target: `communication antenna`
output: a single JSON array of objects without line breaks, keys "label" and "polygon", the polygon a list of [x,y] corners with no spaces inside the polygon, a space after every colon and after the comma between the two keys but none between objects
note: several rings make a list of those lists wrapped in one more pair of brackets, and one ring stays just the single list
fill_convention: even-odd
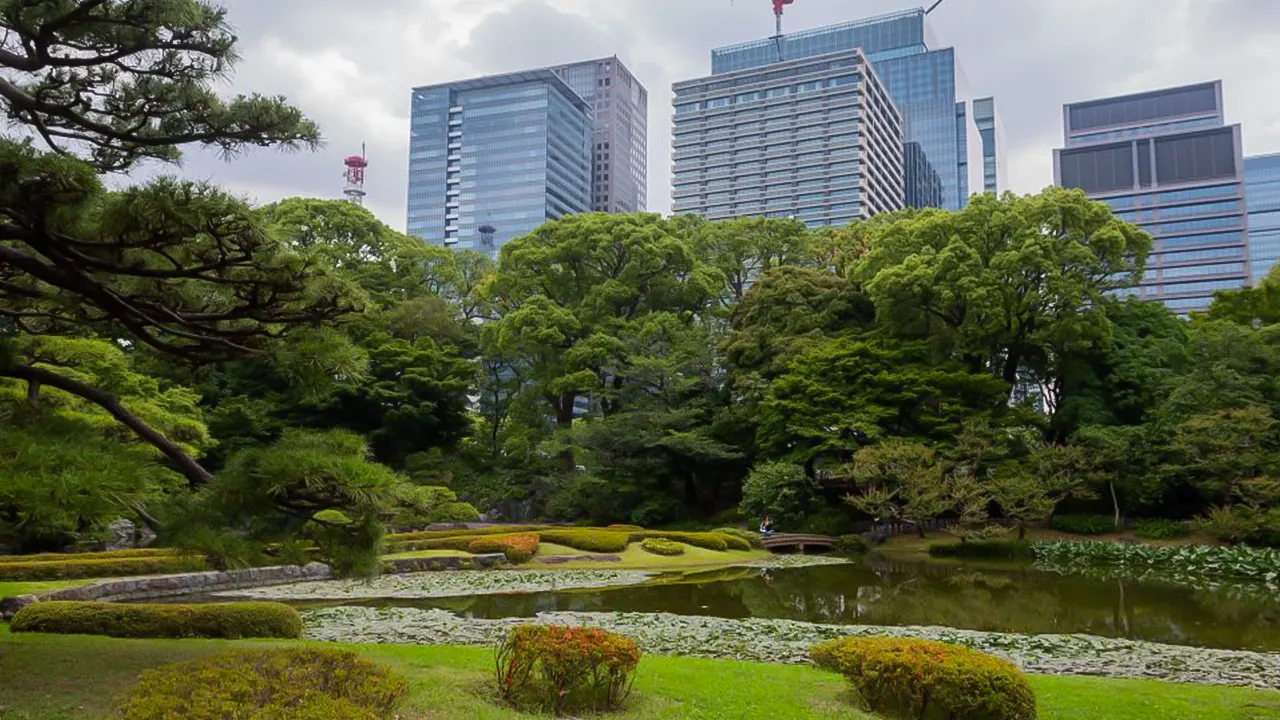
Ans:
[{"label": "communication antenna", "polygon": [[776,21],[776,34],[774,38],[776,44],[779,62],[784,61],[784,50],[783,19],[785,7],[794,3],[796,0],[772,0],[774,13]]},{"label": "communication antenna", "polygon": [[366,192],[364,188],[365,171],[368,166],[365,156],[365,144],[362,142],[361,154],[357,156],[349,156],[344,161],[345,171],[344,176],[346,183],[343,192],[349,202],[362,206]]}]

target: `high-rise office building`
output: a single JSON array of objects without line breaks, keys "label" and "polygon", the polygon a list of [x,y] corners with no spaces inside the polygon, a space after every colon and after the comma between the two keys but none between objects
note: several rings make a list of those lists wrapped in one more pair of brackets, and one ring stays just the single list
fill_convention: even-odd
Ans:
[{"label": "high-rise office building", "polygon": [[1160,301],[1180,313],[1204,309],[1212,302],[1213,291],[1239,288],[1250,280],[1249,240],[1245,224],[1243,159],[1240,126],[1224,124],[1222,84],[1217,81],[1065,105],[1064,110],[1065,148],[1054,150],[1055,180],[1060,186],[1083,189],[1089,196],[1110,204],[1118,216],[1149,232],[1156,240],[1142,284],[1128,292]]},{"label": "high-rise office building", "polygon": [[553,68],[592,108],[592,210],[617,214],[640,212],[647,210],[647,133],[648,99],[647,91],[616,56]]},{"label": "high-rise office building", "polygon": [[505,242],[522,235],[547,221],[592,209],[592,126],[590,105],[552,70],[536,70],[415,88],[412,95],[407,232],[434,244],[493,253]]},{"label": "high-rise office building", "polygon": [[974,121],[981,139],[983,171],[983,192],[998,195],[1008,188],[1006,176],[1005,161],[1003,154],[1004,142],[1002,127],[998,119],[994,98],[988,97],[974,100],[972,104]]},{"label": "high-rise office building", "polygon": [[692,213],[711,219],[755,216],[794,217],[811,226],[844,224],[901,207],[904,176],[901,116],[860,49],[854,49],[723,73],[675,84],[673,209],[677,213]]},{"label": "high-rise office building", "polygon": [[940,207],[957,211],[968,200],[968,125],[965,103],[958,99],[961,76],[953,48],[929,49],[936,45],[926,25],[926,11],[917,9],[786,35],[779,39],[764,39],[712,51],[712,72],[716,75],[766,68],[779,62],[779,55],[789,62],[859,47],[873,66],[903,117],[906,173],[904,201],[910,207]]},{"label": "high-rise office building", "polygon": [[1280,258],[1280,154],[1244,157],[1245,193],[1250,253],[1251,279],[1255,285],[1266,277]]}]

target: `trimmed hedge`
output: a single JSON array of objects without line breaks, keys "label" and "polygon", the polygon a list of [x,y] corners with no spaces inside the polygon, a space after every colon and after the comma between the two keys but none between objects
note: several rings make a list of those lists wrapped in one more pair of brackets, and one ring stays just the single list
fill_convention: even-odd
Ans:
[{"label": "trimmed hedge", "polygon": [[551,543],[566,546],[576,550],[589,552],[616,553],[625,551],[632,539],[627,533],[607,530],[574,528],[570,529],[544,530],[538,533],[542,542]]},{"label": "trimmed hedge", "polygon": [[295,609],[282,603],[252,602],[197,605],[131,604],[91,602],[46,601],[29,605],[19,610],[11,620],[10,629],[14,632],[97,635],[126,638],[299,638],[302,631],[301,618]]},{"label": "trimmed hedge", "polygon": [[186,573],[209,570],[204,559],[169,555],[154,557],[127,557],[119,558],[0,563],[0,581],[25,581],[115,577]]},{"label": "trimmed hedge", "polygon": [[995,540],[993,541],[975,541],[960,543],[933,544],[928,547],[929,556],[936,557],[986,558],[1007,559],[1035,559],[1034,547],[1031,543],[1022,541]]},{"label": "trimmed hedge", "polygon": [[471,542],[479,537],[489,537],[487,536],[462,535],[462,536],[410,541],[388,542],[384,545],[388,554],[392,554],[425,550],[454,550],[462,552],[467,552]]},{"label": "trimmed hedge", "polygon": [[525,625],[513,629],[496,651],[496,684],[502,699],[516,708],[552,712],[556,716],[583,711],[619,709],[629,693],[641,655],[635,640],[595,628]]},{"label": "trimmed hedge", "polygon": [[683,545],[673,541],[660,538],[647,538],[641,542],[641,548],[645,551],[652,554],[669,557],[682,555],[686,552]]},{"label": "trimmed hedge", "polygon": [[390,543],[432,540],[465,536],[472,537],[492,535],[507,535],[553,529],[550,525],[511,525],[483,528],[428,531],[417,531],[413,532],[388,534],[384,539]]},{"label": "trimmed hedge", "polygon": [[[762,543],[763,537],[757,532],[740,528],[727,527],[725,528],[720,528],[714,531],[716,533],[737,537],[747,542],[748,546],[746,549],[757,548],[762,547]],[[736,547],[733,549],[740,549]]]},{"label": "trimmed hedge", "polygon": [[810,647],[811,659],[820,667],[838,672],[847,679],[870,711],[902,719],[1033,720],[1037,717],[1035,697],[1024,675],[1010,662],[961,646],[923,640],[888,638],[846,638],[821,643]]},{"label": "trimmed hedge", "polygon": [[1072,534],[1092,536],[1116,532],[1116,525],[1113,517],[1102,515],[1094,515],[1081,514],[1077,515],[1055,515],[1050,524],[1052,529]]},{"label": "trimmed hedge", "polygon": [[122,720],[222,720],[230,718],[265,720],[378,720],[391,717],[409,689],[406,681],[388,670],[349,651],[294,648],[225,653],[193,661],[173,664],[145,672],[120,705]]},{"label": "trimmed hedge", "polygon": [[730,549],[739,550],[752,550],[751,543],[743,538],[733,535],[715,532],[684,532],[662,531],[646,531],[632,536],[633,540],[641,540],[647,538],[657,538],[670,540],[710,550],[723,552]]},{"label": "trimmed hedge", "polygon": [[78,553],[46,553],[26,555],[0,555],[0,564],[79,561],[90,560],[146,558],[177,556],[177,551],[170,548],[144,548],[113,551]]},{"label": "trimmed hedge", "polygon": [[504,554],[509,562],[513,564],[519,564],[527,562],[533,558],[539,546],[539,537],[534,534],[521,534],[517,535],[480,537],[471,540],[466,550],[473,554],[495,553],[500,552]]}]

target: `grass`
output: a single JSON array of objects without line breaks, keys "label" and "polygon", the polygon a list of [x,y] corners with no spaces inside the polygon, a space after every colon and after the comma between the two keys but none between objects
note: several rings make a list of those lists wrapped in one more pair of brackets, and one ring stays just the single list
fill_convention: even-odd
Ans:
[{"label": "grass", "polygon": [[[614,569],[678,571],[684,569],[702,569],[726,566],[741,562],[758,560],[770,557],[770,553],[762,550],[721,552],[685,545],[685,553],[679,556],[665,557],[645,552],[638,543],[632,543],[625,552],[617,553],[620,562],[606,562],[586,560],[578,560],[556,564],[544,562],[540,559],[552,556],[578,556],[598,554],[586,552],[560,545],[543,542],[533,560],[519,567],[530,569]],[[387,558],[407,558],[469,556],[465,552],[450,550],[426,550],[391,555]]]},{"label": "grass", "polygon": [[[0,715],[5,720],[88,720],[109,718],[118,699],[142,670],[229,649],[286,644],[237,641],[122,640],[79,636],[11,635],[0,625],[0,676],[3,680]],[[628,720],[690,719],[695,720],[806,720],[822,718],[869,720],[871,716],[852,710],[843,680],[813,668],[684,658],[648,657],[641,662],[634,694],[626,711],[612,717]],[[1150,681],[1036,676],[1031,679],[1041,703],[1040,720],[1280,720],[1280,693],[1241,689],[1179,685]],[[390,666],[410,680],[412,691],[400,716],[406,720],[509,720],[533,717],[491,704],[487,684],[492,669],[492,651],[481,648],[391,646],[348,646],[367,657]]]},{"label": "grass", "polygon": [[76,579],[78,580],[58,581],[4,582],[0,582],[0,598],[19,595],[35,594],[48,591],[81,586],[97,581],[93,579]]}]

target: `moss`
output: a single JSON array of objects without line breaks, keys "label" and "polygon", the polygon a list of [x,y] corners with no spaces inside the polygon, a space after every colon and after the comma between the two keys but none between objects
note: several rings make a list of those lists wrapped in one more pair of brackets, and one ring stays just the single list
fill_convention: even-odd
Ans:
[{"label": "moss", "polygon": [[257,602],[192,605],[132,604],[51,601],[37,603],[21,609],[11,620],[11,630],[16,633],[27,632],[90,635],[131,638],[299,638],[302,630],[301,618],[292,607],[279,603]]}]

